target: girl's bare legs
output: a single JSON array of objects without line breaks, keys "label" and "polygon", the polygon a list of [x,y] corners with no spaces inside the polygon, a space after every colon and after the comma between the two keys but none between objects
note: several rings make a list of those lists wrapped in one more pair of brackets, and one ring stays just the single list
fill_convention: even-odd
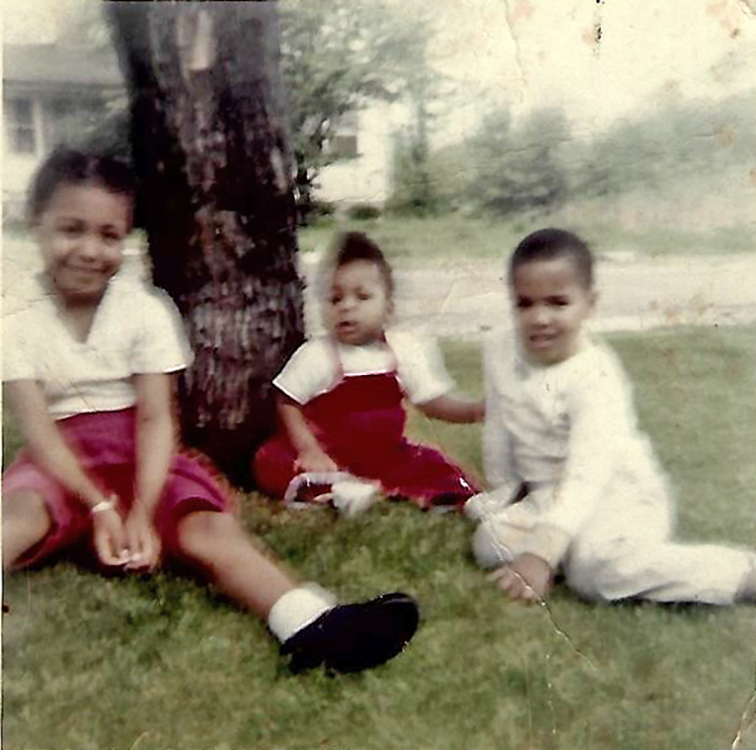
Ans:
[{"label": "girl's bare legs", "polygon": [[289,665],[294,672],[312,668],[324,663],[334,671],[352,672],[377,666],[401,652],[417,629],[419,615],[416,602],[409,596],[399,593],[386,594],[368,602],[338,605],[328,592],[298,585],[295,578],[258,548],[232,515],[211,511],[190,513],[179,522],[178,533],[180,549],[203,569],[218,588],[237,603],[267,620],[269,628],[282,643],[282,653],[291,657]]},{"label": "girl's bare legs", "polygon": [[256,546],[234,517],[228,514],[212,511],[200,511],[190,513],[180,520],[178,527],[178,539],[182,552],[209,574],[212,582],[226,595],[240,605],[254,612],[263,619],[267,617],[273,605],[280,597],[296,588],[298,584],[294,577],[284,570],[281,564],[274,561]]},{"label": "girl's bare legs", "polygon": [[[403,594],[388,594],[360,604],[336,605],[332,595],[322,589],[300,586],[294,576],[255,545],[233,516],[214,511],[188,513],[178,524],[178,540],[182,552],[203,570],[211,582],[236,603],[265,620],[273,633],[282,643],[282,652],[290,657],[290,666],[295,672],[324,664],[337,671],[357,671],[381,664],[399,653],[410,640],[418,624],[417,606],[413,599]],[[4,501],[3,536],[3,566],[10,569],[24,553],[46,536],[52,524],[43,498],[35,492],[20,491],[9,495]]]},{"label": "girl's bare legs", "polygon": [[28,550],[43,539],[50,529],[51,521],[44,499],[39,493],[29,490],[20,490],[8,495],[3,501],[2,542],[3,569],[7,570],[13,567],[17,560]]}]

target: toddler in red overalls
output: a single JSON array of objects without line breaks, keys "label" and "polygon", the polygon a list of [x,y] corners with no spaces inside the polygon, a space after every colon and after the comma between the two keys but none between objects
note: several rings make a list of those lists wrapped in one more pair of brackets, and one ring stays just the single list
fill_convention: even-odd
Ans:
[{"label": "toddler in red overalls", "polygon": [[380,249],[362,233],[345,233],[337,245],[326,306],[327,336],[308,341],[296,351],[274,382],[278,392],[278,408],[282,430],[259,450],[255,458],[255,472],[259,488],[273,496],[305,501],[315,499],[305,480],[311,478],[323,499],[330,499],[347,515],[367,507],[377,494],[410,499],[421,507],[460,505],[477,491],[471,480],[437,450],[409,442],[404,434],[406,415],[403,405],[405,396],[427,416],[458,423],[482,421],[484,404],[458,398],[437,348],[409,333],[385,330],[393,310],[393,281],[391,269]]}]

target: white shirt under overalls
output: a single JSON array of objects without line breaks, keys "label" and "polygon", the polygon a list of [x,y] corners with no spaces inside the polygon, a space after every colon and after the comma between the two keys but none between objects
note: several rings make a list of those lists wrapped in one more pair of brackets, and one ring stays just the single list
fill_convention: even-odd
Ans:
[{"label": "white shirt under overalls", "polygon": [[387,331],[385,340],[366,345],[343,345],[327,337],[316,338],[306,342],[292,355],[273,383],[280,390],[301,405],[332,389],[343,375],[364,375],[396,371],[398,380],[411,403],[422,404],[454,390],[455,384],[447,371],[437,344],[431,339],[420,338],[412,333],[403,331]]}]

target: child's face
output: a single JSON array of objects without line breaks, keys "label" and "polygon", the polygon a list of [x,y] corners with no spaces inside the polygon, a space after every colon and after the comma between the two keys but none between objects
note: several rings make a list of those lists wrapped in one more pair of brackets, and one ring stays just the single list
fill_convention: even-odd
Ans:
[{"label": "child's face", "polygon": [[528,262],[515,269],[512,280],[511,289],[515,311],[515,318],[520,340],[528,359],[536,364],[551,365],[564,361],[578,351],[582,326],[594,309],[596,296],[594,291],[586,287],[570,257],[558,257],[553,259]]},{"label": "child's face", "polygon": [[340,267],[334,273],[327,310],[329,327],[340,343],[355,345],[361,345],[370,343],[381,338],[390,315],[392,306],[388,296],[386,285],[379,268],[374,262],[357,260]]},{"label": "child's face", "polygon": [[48,204],[40,216],[36,228],[37,238],[42,254],[46,273],[57,291],[66,302],[96,302],[104,292],[110,279],[119,269],[122,259],[123,242],[131,227],[132,204],[129,197],[111,192],[101,186],[85,184],[62,184],[54,191]]}]

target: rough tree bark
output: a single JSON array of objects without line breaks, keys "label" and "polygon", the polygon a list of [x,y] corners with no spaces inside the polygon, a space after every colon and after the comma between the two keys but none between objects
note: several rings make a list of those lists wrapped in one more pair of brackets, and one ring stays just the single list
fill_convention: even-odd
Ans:
[{"label": "rough tree bark", "polygon": [[130,90],[132,151],[141,186],[137,211],[147,233],[155,283],[170,294],[181,311],[196,360],[179,383],[184,441],[208,454],[235,480],[248,484],[250,459],[255,447],[271,431],[274,420],[271,380],[303,337],[302,291],[296,268],[296,214],[280,72],[277,18],[274,2],[108,2],[115,41]]}]

